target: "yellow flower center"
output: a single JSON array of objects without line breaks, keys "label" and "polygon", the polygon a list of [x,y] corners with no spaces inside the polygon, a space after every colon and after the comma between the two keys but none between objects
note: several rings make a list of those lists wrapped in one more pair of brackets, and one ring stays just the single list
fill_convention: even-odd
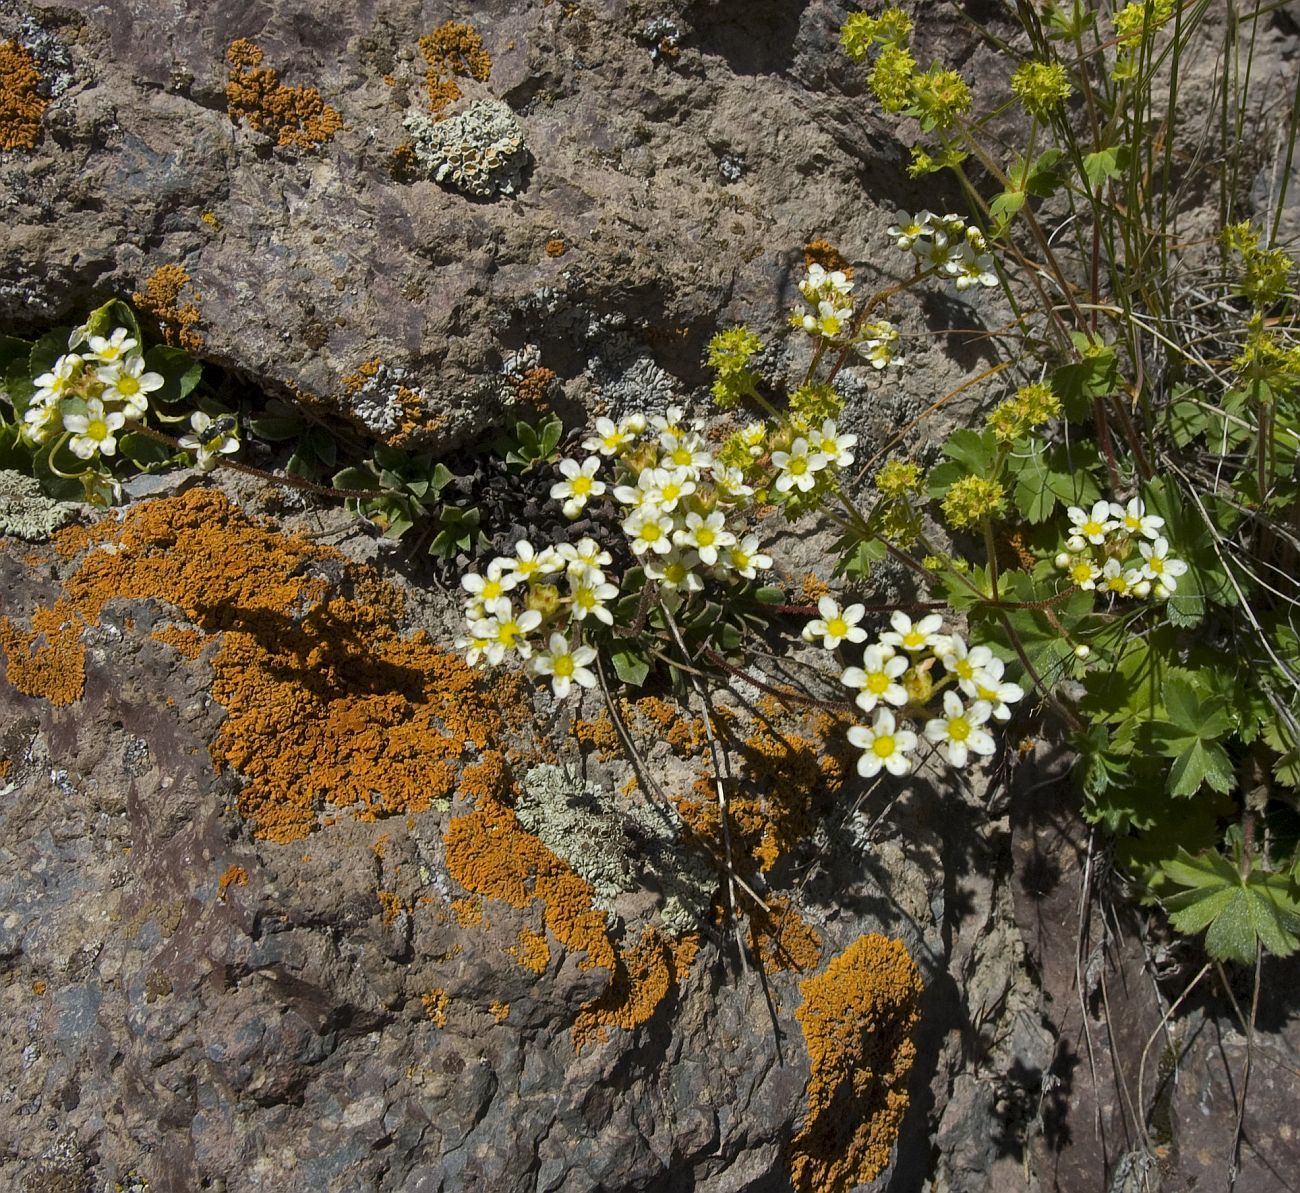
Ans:
[{"label": "yellow flower center", "polygon": [[665,579],[672,584],[681,584],[685,579],[687,570],[683,564],[679,562],[671,565],[665,569]]},{"label": "yellow flower center", "polygon": [[597,602],[593,589],[587,588],[579,588],[576,592],[574,596],[575,603],[580,607],[586,610],[594,608]]},{"label": "yellow flower center", "polygon": [[575,664],[571,654],[562,654],[554,657],[553,662],[553,670],[555,675],[561,677],[572,677],[575,669]]},{"label": "yellow flower center", "polygon": [[524,560],[516,560],[515,570],[519,576],[527,578],[538,571],[540,565],[536,559]]},{"label": "yellow flower center", "polygon": [[750,565],[750,558],[748,554],[737,548],[733,548],[731,554],[731,559],[734,566],[737,570],[746,570]]},{"label": "yellow flower center", "polygon": [[663,535],[662,527],[656,522],[646,522],[640,529],[639,536],[642,540],[648,543],[652,543],[659,540]]},{"label": "yellow flower center", "polygon": [[484,582],[480,595],[483,601],[491,601],[503,595],[503,591],[501,583],[496,580],[488,580]]},{"label": "yellow flower center", "polygon": [[513,645],[515,640],[521,632],[517,622],[511,621],[499,625],[497,636],[498,643],[508,647]]},{"label": "yellow flower center", "polygon": [[955,742],[962,742],[968,739],[972,728],[968,720],[963,716],[957,716],[948,721],[948,737]]},{"label": "yellow flower center", "polygon": [[973,677],[974,669],[968,658],[963,658],[956,663],[955,670],[960,679],[970,680]]},{"label": "yellow flower center", "polygon": [[1086,537],[1102,535],[1104,532],[1102,525],[1095,520],[1089,519],[1082,524],[1081,529],[1081,533]]},{"label": "yellow flower center", "polygon": [[591,491],[593,482],[593,478],[584,475],[580,475],[572,479],[571,484],[571,491],[574,496],[582,496],[589,495]]},{"label": "yellow flower center", "polygon": [[671,453],[670,457],[673,462],[679,466],[689,466],[692,462],[693,454],[691,450],[683,445],[678,445]]},{"label": "yellow flower center", "polygon": [[140,392],[140,384],[137,378],[128,374],[122,374],[116,379],[115,387],[120,394],[130,396]]},{"label": "yellow flower center", "polygon": [[841,638],[847,636],[849,629],[848,624],[843,617],[833,617],[827,621],[827,632],[830,636]]},{"label": "yellow flower center", "polygon": [[1083,583],[1092,578],[1092,568],[1087,562],[1082,562],[1074,565],[1071,570],[1072,579],[1077,583]]},{"label": "yellow flower center", "polygon": [[106,421],[101,419],[96,419],[89,421],[86,429],[85,436],[96,441],[103,441],[109,436],[109,430]]},{"label": "yellow flower center", "polygon": [[906,632],[902,638],[902,642],[905,648],[910,649],[919,649],[925,645],[926,639],[926,635],[917,629],[913,628]]},{"label": "yellow flower center", "polygon": [[1149,569],[1158,575],[1163,574],[1165,569],[1165,561],[1161,558],[1153,554],[1147,561]]},{"label": "yellow flower center", "polygon": [[661,488],[661,499],[665,502],[673,501],[677,499],[681,496],[681,486],[670,481]]},{"label": "yellow flower center", "polygon": [[890,686],[890,680],[887,674],[882,671],[867,674],[866,687],[869,692],[878,696],[884,693],[886,689]]},{"label": "yellow flower center", "polygon": [[796,456],[789,459],[787,467],[789,472],[793,475],[802,475],[807,472],[808,462],[807,458],[803,456]]},{"label": "yellow flower center", "polygon": [[705,548],[713,544],[716,538],[716,532],[712,529],[706,526],[702,526],[697,529],[695,537],[697,546]]},{"label": "yellow flower center", "polygon": [[876,755],[882,759],[886,759],[895,753],[895,737],[892,735],[880,735],[875,738],[872,744],[872,750]]}]

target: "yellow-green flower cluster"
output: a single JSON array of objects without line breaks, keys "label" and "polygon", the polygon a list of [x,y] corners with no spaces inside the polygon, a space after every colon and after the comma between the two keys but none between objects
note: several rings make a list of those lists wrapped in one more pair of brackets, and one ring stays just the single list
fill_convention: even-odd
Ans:
[{"label": "yellow-green flower cluster", "polygon": [[1045,121],[1065,104],[1072,92],[1066,69],[1062,64],[1030,61],[1021,65],[1013,74],[1011,80],[1012,90],[1030,115],[1041,121]]},{"label": "yellow-green flower cluster", "polygon": [[1224,228],[1221,238],[1225,248],[1240,255],[1242,267],[1241,289],[1244,296],[1257,308],[1267,308],[1278,302],[1286,291],[1291,273],[1295,267],[1295,260],[1282,249],[1277,247],[1266,249],[1260,247],[1260,233],[1251,227],[1247,220]]},{"label": "yellow-green flower cluster", "polygon": [[945,519],[950,527],[957,530],[970,529],[1000,515],[1005,508],[1006,492],[1004,486],[997,480],[970,474],[951,485],[941,504]]},{"label": "yellow-green flower cluster", "polygon": [[843,410],[843,400],[830,384],[822,382],[809,382],[796,389],[789,397],[789,407],[792,424],[803,433],[813,427],[819,427],[828,419],[834,420],[839,418]]},{"label": "yellow-green flower cluster", "polygon": [[1135,75],[1143,43],[1170,21],[1176,9],[1177,0],[1134,0],[1114,14],[1113,21],[1119,53],[1112,74],[1115,79],[1131,78]]},{"label": "yellow-green flower cluster", "polygon": [[1019,387],[1014,396],[1001,403],[986,418],[999,443],[1010,443],[1027,434],[1033,429],[1043,425],[1061,414],[1061,402],[1049,385],[1041,382]]},{"label": "yellow-green flower cluster", "polygon": [[919,118],[922,128],[928,131],[933,129],[946,130],[971,108],[971,96],[968,86],[957,72],[934,64],[925,74],[914,76],[912,83],[912,104],[909,111]]},{"label": "yellow-green flower cluster", "polygon": [[717,372],[711,391],[715,402],[722,409],[731,409],[745,398],[755,396],[759,377],[747,367],[752,357],[761,350],[762,345],[757,335],[742,325],[716,334],[708,343],[708,365]]},{"label": "yellow-green flower cluster", "polygon": [[1277,392],[1300,387],[1300,345],[1284,345],[1262,316],[1258,312],[1248,320],[1245,346],[1233,363],[1238,374],[1247,381],[1262,382]]},{"label": "yellow-green flower cluster", "polygon": [[916,73],[917,63],[907,46],[891,45],[886,46],[880,51],[868,76],[868,85],[884,111],[895,114],[905,110],[913,103],[913,84]]},{"label": "yellow-green flower cluster", "polygon": [[921,467],[914,462],[891,457],[881,468],[874,479],[875,486],[882,495],[889,498],[899,498],[920,493],[923,489],[924,479]]},{"label": "yellow-green flower cluster", "polygon": [[890,45],[905,45],[912,29],[912,22],[908,14],[898,7],[888,7],[878,17],[862,12],[851,13],[847,18],[841,32],[841,44],[848,56],[855,62],[864,61],[877,41]]}]

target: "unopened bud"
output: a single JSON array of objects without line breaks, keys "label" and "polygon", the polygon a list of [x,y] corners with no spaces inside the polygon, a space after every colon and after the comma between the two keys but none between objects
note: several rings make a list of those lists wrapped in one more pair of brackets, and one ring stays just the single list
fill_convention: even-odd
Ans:
[{"label": "unopened bud", "polygon": [[1075,657],[1081,660],[1087,659],[1091,653],[1090,647],[1084,644],[1077,645],[1074,651]]},{"label": "unopened bud", "polygon": [[1054,559],[1055,566],[1059,569],[1066,570],[1070,565],[1071,561],[1071,557],[1069,553],[1064,551],[1057,554]]}]

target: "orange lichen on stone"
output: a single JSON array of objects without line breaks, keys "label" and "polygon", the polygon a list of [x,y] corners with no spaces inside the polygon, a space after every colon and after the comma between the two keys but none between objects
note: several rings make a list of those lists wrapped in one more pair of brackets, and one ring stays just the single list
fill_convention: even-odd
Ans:
[{"label": "orange lichen on stone", "polygon": [[653,928],[647,930],[635,945],[620,955],[610,984],[602,995],[582,1008],[571,1031],[577,1052],[593,1042],[604,1042],[609,1029],[615,1027],[630,1031],[648,1020],[671,992],[679,988],[688,973],[699,947],[698,935],[689,935],[674,939]]},{"label": "orange lichen on stone", "polygon": [[407,909],[401,898],[395,892],[380,889],[375,892],[381,908],[381,921],[384,926],[390,925]]},{"label": "orange lichen on stone", "polygon": [[390,839],[390,834],[384,833],[378,836],[371,844],[371,850],[375,857],[382,860],[386,852],[387,845]]},{"label": "orange lichen on stone", "polygon": [[552,237],[546,241],[545,248],[546,255],[551,258],[557,258],[563,255],[567,250],[567,246],[564,240],[558,237]]},{"label": "orange lichen on stone", "polygon": [[625,716],[634,713],[642,718],[649,724],[652,734],[659,739],[666,740],[673,750],[680,755],[693,755],[702,749],[707,739],[702,719],[692,717],[675,704],[657,697],[648,696],[631,703],[624,701],[622,705]]},{"label": "orange lichen on stone", "polygon": [[461,792],[474,794],[475,811],[454,818],[447,830],[445,840],[448,873],[467,890],[521,909],[530,906],[534,898],[541,901],[547,929],[568,948],[586,953],[579,966],[615,969],[615,952],[607,933],[604,915],[593,906],[593,887],[522,827],[502,799],[509,787],[503,756],[491,750],[480,763],[465,768]]},{"label": "orange lichen on stone", "polygon": [[806,244],[804,251],[805,268],[815,263],[821,265],[827,272],[842,271],[849,280],[853,277],[854,269],[830,242],[822,238],[817,238]]},{"label": "orange lichen on stone", "polygon": [[447,1013],[450,1001],[449,995],[445,989],[435,987],[421,997],[421,1001],[428,1017],[437,1028],[445,1028],[447,1021]]},{"label": "orange lichen on stone", "polygon": [[573,723],[573,734],[581,745],[594,752],[599,760],[606,760],[618,756],[622,750],[622,742],[618,732],[610,717],[604,713],[591,720],[579,719]]},{"label": "orange lichen on stone", "polygon": [[56,705],[69,705],[81,699],[85,686],[85,647],[80,640],[85,621],[74,605],[60,598],[52,608],[37,608],[31,616],[31,632],[24,632],[7,617],[0,617],[0,649],[5,654],[8,683],[25,695],[44,698]]},{"label": "orange lichen on stone", "polygon": [[488,81],[492,63],[479,34],[472,26],[461,22],[449,21],[419,39],[418,44],[427,64],[426,83],[430,111],[437,114],[461,96],[462,92],[454,77],[468,77],[480,82]]},{"label": "orange lichen on stone", "polygon": [[198,630],[177,626],[165,626],[153,631],[150,636],[154,639],[170,646],[188,659],[196,659],[201,652],[206,639]]},{"label": "orange lichen on stone", "polygon": [[218,887],[218,897],[221,902],[225,900],[228,889],[231,885],[246,886],[249,878],[247,870],[236,864],[231,864],[219,878]]},{"label": "orange lichen on stone", "polygon": [[451,904],[458,925],[463,928],[471,928],[480,925],[484,919],[482,901],[474,897],[453,900]]},{"label": "orange lichen on stone", "polygon": [[830,587],[828,583],[814,573],[810,572],[801,577],[796,594],[796,603],[811,605],[816,605],[821,598],[830,594]]},{"label": "orange lichen on stone", "polygon": [[545,971],[549,963],[551,955],[545,932],[536,932],[524,927],[519,933],[516,945],[511,948],[510,952],[523,967],[539,974]]},{"label": "orange lichen on stone", "polygon": [[544,409],[548,407],[549,397],[557,376],[553,370],[540,366],[529,369],[511,380],[516,396],[520,401],[532,406]]},{"label": "orange lichen on stone", "polygon": [[503,1023],[508,1016],[510,1009],[510,1003],[502,1001],[494,1001],[489,1004],[489,1011],[493,1016],[497,1023]]},{"label": "orange lichen on stone", "polygon": [[[200,318],[199,308],[194,301],[180,303],[180,292],[192,279],[180,264],[167,264],[158,268],[146,279],[144,291],[135,292],[132,297],[136,306],[154,316],[158,321],[168,342],[191,352],[197,351],[203,347],[204,340],[195,328]],[[195,300],[202,296],[194,294]]]},{"label": "orange lichen on stone", "polygon": [[35,59],[31,52],[14,41],[0,42],[0,150],[34,150],[39,142],[41,118],[49,102],[38,90],[41,78]]},{"label": "orange lichen on stone", "polygon": [[[461,658],[436,649],[423,634],[403,638],[396,627],[402,604],[397,592],[332,549],[281,534],[243,514],[216,490],[195,489],[179,497],[140,503],[99,537],[119,549],[89,551],[66,581],[67,607],[92,625],[110,597],[169,601],[205,634],[222,633],[214,658],[212,696],[227,712],[211,748],[214,760],[245,776],[237,807],[261,837],[285,843],[308,835],[326,804],[351,809],[360,820],[424,811],[456,790],[460,762],[467,752],[484,750],[503,724],[497,701],[517,691],[496,681],[492,691]],[[352,596],[330,596],[331,582],[309,573],[325,567],[344,575]],[[75,663],[78,694],[83,673],[80,653],[66,667]]]},{"label": "orange lichen on stone", "polygon": [[901,942],[878,935],[862,936],[831,962],[824,973],[800,982],[803,1003],[797,1010],[810,1060],[807,1113],[802,1130],[790,1143],[791,1180],[799,1193],[840,1193],[873,1180],[885,1169],[908,1102],[906,1080],[916,1054],[913,1036],[919,1020],[919,1001],[923,988],[920,973]]},{"label": "orange lichen on stone", "polygon": [[12,760],[6,757],[0,757],[0,779],[4,779],[9,773],[13,765]]},{"label": "orange lichen on stone", "polygon": [[274,137],[280,146],[291,145],[304,150],[315,148],[332,137],[343,126],[338,111],[325,103],[317,89],[282,85],[274,69],[262,66],[263,51],[248,39],[238,39],[228,47],[227,58],[230,68],[226,90],[229,118],[236,123],[242,120],[255,130]]},{"label": "orange lichen on stone", "polygon": [[382,365],[382,359],[377,356],[364,361],[351,373],[344,376],[342,380],[345,389],[350,396],[355,396],[370,381],[377,375]]},{"label": "orange lichen on stone", "polygon": [[43,980],[37,979],[32,981],[32,993],[38,996],[44,995],[47,988],[46,984]]},{"label": "orange lichen on stone", "polygon": [[814,969],[821,960],[822,942],[820,935],[802,919],[788,897],[777,895],[766,898],[768,911],[755,904],[749,907],[749,948],[761,961],[766,972],[793,970],[804,972]]}]

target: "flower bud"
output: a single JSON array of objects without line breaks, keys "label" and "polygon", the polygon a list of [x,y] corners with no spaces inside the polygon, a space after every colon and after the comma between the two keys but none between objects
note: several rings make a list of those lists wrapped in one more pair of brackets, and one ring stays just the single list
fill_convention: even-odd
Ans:
[{"label": "flower bud", "polygon": [[1090,647],[1085,644],[1081,644],[1076,646],[1074,651],[1075,657],[1081,660],[1085,660],[1090,656],[1091,652]]},{"label": "flower bud", "polygon": [[1154,595],[1157,600],[1167,600],[1170,595],[1169,590],[1162,584],[1157,583],[1154,589]]},{"label": "flower bud", "polygon": [[1143,579],[1133,586],[1132,591],[1135,596],[1143,599],[1151,594],[1151,585],[1149,580]]},{"label": "flower bud", "polygon": [[1058,569],[1065,570],[1070,566],[1071,560],[1071,555],[1067,552],[1059,552],[1054,559],[1054,564]]}]

